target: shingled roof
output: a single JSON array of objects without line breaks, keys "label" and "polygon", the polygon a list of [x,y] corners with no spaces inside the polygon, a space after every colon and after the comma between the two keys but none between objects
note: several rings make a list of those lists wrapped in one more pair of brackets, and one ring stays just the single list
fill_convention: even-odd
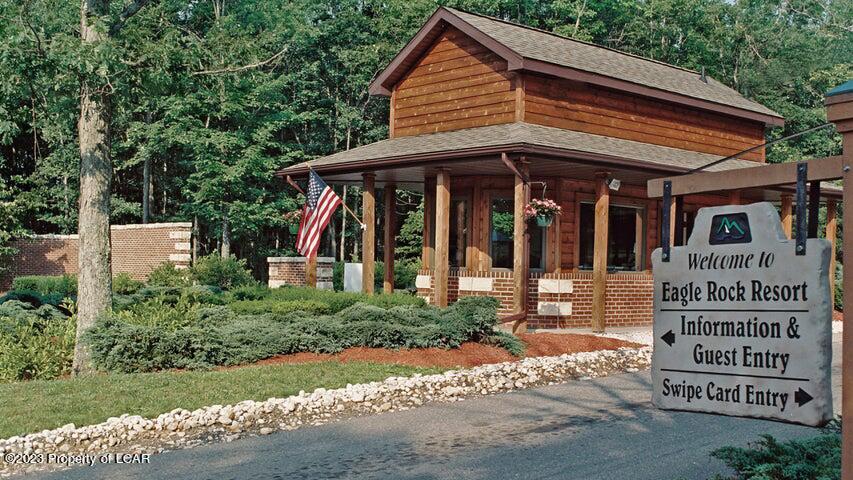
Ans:
[{"label": "shingled roof", "polygon": [[[498,153],[505,151],[537,152],[600,161],[608,161],[629,166],[675,172],[688,170],[719,160],[719,156],[605,136],[519,122],[505,124],[387,139],[292,166],[280,171],[278,175],[300,175],[308,172],[309,167],[321,173],[354,170],[390,168],[415,164],[430,159],[470,159],[473,155]],[[755,162],[744,160],[731,160],[711,167],[710,171],[757,166]]]},{"label": "shingled roof", "polygon": [[370,88],[372,94],[389,94],[391,89],[448,25],[452,25],[507,60],[509,70],[527,70],[592,83],[741,117],[776,125],[784,123],[782,117],[771,109],[744,97],[738,92],[711,78],[697,72],[601,46],[564,37],[548,32],[494,18],[443,7],[440,7],[410,42],[374,80]]}]

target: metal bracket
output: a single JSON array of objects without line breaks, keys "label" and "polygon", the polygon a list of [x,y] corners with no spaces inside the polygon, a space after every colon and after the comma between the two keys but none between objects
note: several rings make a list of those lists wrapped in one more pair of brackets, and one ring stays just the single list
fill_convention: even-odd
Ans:
[{"label": "metal bracket", "polygon": [[806,187],[808,166],[806,162],[798,162],[797,167],[796,200],[796,244],[795,251],[796,255],[801,256],[806,254],[807,224],[807,208]]},{"label": "metal bracket", "polygon": [[672,198],[672,182],[666,179],[663,183],[662,210],[661,221],[661,234],[662,262],[670,262],[670,213]]}]

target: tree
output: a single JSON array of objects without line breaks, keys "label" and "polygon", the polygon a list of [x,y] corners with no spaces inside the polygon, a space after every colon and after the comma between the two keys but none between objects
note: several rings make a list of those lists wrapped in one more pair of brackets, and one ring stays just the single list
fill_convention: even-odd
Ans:
[{"label": "tree", "polygon": [[[81,339],[84,333],[91,328],[100,314],[110,308],[112,301],[112,280],[110,252],[110,205],[112,186],[112,162],[110,156],[110,105],[109,86],[102,76],[93,75],[84,79],[81,90],[80,113],[78,124],[78,139],[80,151],[79,238],[79,254],[77,322],[76,342],[72,369],[75,374],[86,373],[92,369],[90,354]],[[109,36],[117,34],[126,20],[146,4],[148,0],[137,0],[122,11],[117,21],[108,26],[104,20],[110,14],[109,0],[83,0],[81,4],[81,39],[86,52],[96,56],[104,48]]]}]

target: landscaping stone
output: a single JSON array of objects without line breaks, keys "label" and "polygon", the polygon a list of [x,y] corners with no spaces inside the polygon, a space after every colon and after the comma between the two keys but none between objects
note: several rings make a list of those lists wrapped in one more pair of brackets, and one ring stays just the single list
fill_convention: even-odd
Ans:
[{"label": "landscaping stone", "polygon": [[[229,442],[241,436],[273,433],[274,429],[291,430],[306,424],[319,425],[336,418],[402,410],[437,401],[458,401],[467,396],[492,394],[579,379],[599,377],[614,373],[649,368],[652,348],[644,347],[639,349],[622,348],[549,357],[533,357],[514,362],[486,365],[432,375],[415,374],[411,377],[392,377],[380,382],[351,385],[337,389],[319,388],[309,393],[302,391],[297,395],[286,398],[272,398],[259,402],[249,400],[226,406],[215,405],[194,410],[177,409],[150,419],[127,415],[111,418],[100,424],[80,427],[70,424],[56,429],[0,440],[0,454],[51,453],[81,454],[108,451],[112,453],[149,453],[162,451],[163,444],[172,449],[219,441]],[[0,463],[0,477],[26,472],[33,465]],[[56,469],[63,465],[40,464],[41,469]]]}]

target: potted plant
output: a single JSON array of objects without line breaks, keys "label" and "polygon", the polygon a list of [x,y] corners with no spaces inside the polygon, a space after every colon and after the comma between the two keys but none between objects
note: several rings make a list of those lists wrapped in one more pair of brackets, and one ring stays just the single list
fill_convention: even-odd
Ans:
[{"label": "potted plant", "polygon": [[288,212],[283,216],[286,223],[288,227],[290,234],[297,234],[298,232],[302,217],[302,210],[293,210],[295,211]]},{"label": "potted plant", "polygon": [[554,216],[562,214],[562,208],[554,201],[546,198],[547,199],[532,199],[529,204],[525,206],[524,213],[526,219],[529,220],[535,219],[538,226],[543,227],[548,227],[552,224]]}]

